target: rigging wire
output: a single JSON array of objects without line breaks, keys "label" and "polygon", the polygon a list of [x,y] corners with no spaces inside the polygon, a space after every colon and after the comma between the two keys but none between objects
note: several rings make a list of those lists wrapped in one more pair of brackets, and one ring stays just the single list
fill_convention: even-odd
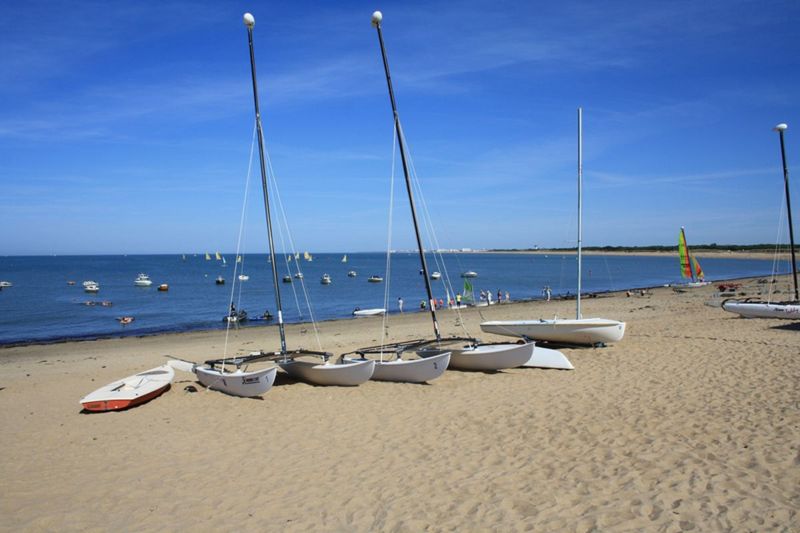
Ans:
[{"label": "rigging wire", "polygon": [[388,320],[389,304],[389,297],[391,278],[391,249],[393,218],[393,198],[396,162],[397,146],[397,141],[396,130],[393,126],[392,155],[391,175],[390,180],[388,218],[387,229],[387,245],[385,274],[384,309],[381,332],[381,342],[380,361],[383,362],[383,348],[385,339]]}]

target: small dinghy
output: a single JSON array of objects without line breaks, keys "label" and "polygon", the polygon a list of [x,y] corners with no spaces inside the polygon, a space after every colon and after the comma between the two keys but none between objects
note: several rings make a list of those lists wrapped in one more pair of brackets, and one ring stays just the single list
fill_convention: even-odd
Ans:
[{"label": "small dinghy", "polygon": [[355,277],[357,276],[357,272],[353,270],[352,270],[347,273],[348,278],[349,277]]},{"label": "small dinghy", "polygon": [[321,284],[326,285],[331,284],[332,280],[329,274],[327,274],[327,273],[323,275],[321,279]]},{"label": "small dinghy", "polygon": [[292,283],[292,279],[291,276],[287,275],[282,278],[282,282],[285,283]]},{"label": "small dinghy", "polygon": [[223,285],[225,284],[225,280],[222,276],[218,276],[215,281],[215,284],[219,285]]},{"label": "small dinghy", "polygon": [[368,278],[368,282],[373,283],[379,283],[384,281],[383,277],[377,275],[373,275]]},{"label": "small dinghy", "polygon": [[157,290],[161,292],[166,292],[170,289],[169,288],[168,284],[160,284]]},{"label": "small dinghy", "polygon": [[[168,362],[171,367],[186,372],[192,372],[205,387],[234,396],[243,397],[257,397],[269,391],[273,385],[278,368],[274,366],[254,371],[244,371],[238,367],[233,371],[227,371],[224,364],[215,362],[208,367],[202,367],[192,362],[179,359],[175,359]],[[226,361],[226,363],[237,364],[241,363],[240,359],[233,358]],[[249,355],[250,358],[258,358],[261,354],[257,352]]]},{"label": "small dinghy", "polygon": [[383,308],[363,309],[357,308],[353,310],[353,315],[357,317],[380,316],[384,315],[387,309]]},{"label": "small dinghy", "polygon": [[174,370],[170,365],[166,364],[109,384],[91,393],[82,399],[80,403],[85,410],[95,412],[111,411],[127,409],[146,402],[158,396],[168,389],[174,378]]}]

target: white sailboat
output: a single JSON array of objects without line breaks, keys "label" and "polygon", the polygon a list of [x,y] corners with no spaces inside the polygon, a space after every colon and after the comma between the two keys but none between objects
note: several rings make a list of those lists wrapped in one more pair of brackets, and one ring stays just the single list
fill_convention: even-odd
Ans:
[{"label": "white sailboat", "polygon": [[771,318],[800,320],[800,292],[798,288],[797,266],[795,254],[795,248],[788,176],[788,168],[785,153],[784,133],[788,127],[786,123],[780,123],[773,129],[779,133],[782,160],[785,192],[787,206],[791,259],[791,264],[794,292],[794,301],[784,302],[758,301],[753,299],[739,300],[732,299],[726,300],[722,303],[723,310],[738,314],[745,318]]},{"label": "white sailboat", "polygon": [[347,254],[345,254],[341,260],[342,263],[347,263],[348,257],[347,259]]},{"label": "white sailboat", "polygon": [[485,332],[508,336],[514,336],[544,341],[569,344],[601,345],[620,341],[623,337],[626,324],[616,320],[600,318],[583,318],[581,311],[582,245],[582,109],[578,108],[578,201],[577,278],[576,319],[558,319],[486,321],[481,323],[481,329]]},{"label": "white sailboat", "polygon": [[[267,179],[262,126],[257,87],[253,43],[254,18],[249,12],[242,17],[247,28],[250,53],[252,80],[261,174],[269,248],[269,256],[272,267],[272,276],[281,346],[279,351],[269,352],[259,351],[243,357],[227,358],[206,361],[207,366],[193,365],[191,369],[205,386],[236,396],[257,396],[268,391],[273,384],[277,370],[275,366],[251,372],[246,369],[250,364],[260,361],[276,361],[289,375],[321,384],[355,385],[369,379],[373,367],[369,363],[353,365],[329,364],[331,353],[300,349],[291,351],[287,349],[275,254],[270,207],[269,189]],[[294,359],[301,356],[311,356],[323,358],[324,364],[311,364]],[[234,372],[227,371],[230,366],[236,367]]]},{"label": "white sailboat", "polygon": [[[419,229],[402,128],[397,110],[381,28],[382,16],[381,12],[377,11],[372,14],[372,23],[377,31],[394,119],[394,123],[410,206],[422,273],[424,278],[435,338],[428,341],[423,340],[384,345],[361,349],[355,352],[364,357],[368,354],[380,355],[380,361],[376,363],[375,379],[421,382],[424,372],[438,378],[447,367],[467,369],[496,370],[520,366],[529,358],[533,348],[533,343],[506,345],[480,345],[476,339],[456,338],[442,338],[436,314],[436,307],[433,295],[422,241]],[[406,361],[402,359],[403,352],[415,352],[422,359]],[[393,351],[397,358],[391,361],[384,361],[384,355]]]}]

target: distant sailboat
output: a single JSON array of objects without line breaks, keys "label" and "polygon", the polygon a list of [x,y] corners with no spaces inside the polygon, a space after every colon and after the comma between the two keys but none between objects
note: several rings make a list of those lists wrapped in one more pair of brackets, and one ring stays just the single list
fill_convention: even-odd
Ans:
[{"label": "distant sailboat", "polygon": [[211,258],[208,252],[206,252],[205,255],[205,260],[211,260]]},{"label": "distant sailboat", "polygon": [[237,255],[237,259],[236,261],[237,263],[241,263],[242,261],[242,257],[239,255]]},{"label": "distant sailboat", "polygon": [[342,259],[341,262],[343,263],[347,263],[347,255],[345,254]]},{"label": "distant sailboat", "polygon": [[223,266],[227,266],[227,263],[223,255],[222,260]]},{"label": "distant sailboat", "polygon": [[686,241],[685,230],[681,227],[678,247],[681,269],[681,276],[684,278],[689,278],[691,281],[685,284],[677,285],[678,287],[693,288],[709,285],[711,283],[704,280],[704,273],[699,263],[695,257],[691,255]]},{"label": "distant sailboat", "polygon": [[308,251],[304,252],[304,259],[307,261],[313,261],[313,257]]},{"label": "distant sailboat", "polygon": [[223,259],[222,258],[219,252],[215,252],[215,259],[219,261],[219,260]]},{"label": "distant sailboat", "polygon": [[295,260],[299,260],[300,258],[300,253],[298,252],[296,252],[294,256]]}]

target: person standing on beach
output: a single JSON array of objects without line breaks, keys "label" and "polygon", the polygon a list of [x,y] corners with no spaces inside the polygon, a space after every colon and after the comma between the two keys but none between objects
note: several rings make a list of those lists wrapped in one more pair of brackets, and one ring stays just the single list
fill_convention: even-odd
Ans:
[{"label": "person standing on beach", "polygon": [[404,302],[402,298],[403,297],[398,297],[398,304],[399,312],[402,313],[403,313],[403,308]]},{"label": "person standing on beach", "polygon": [[456,297],[456,306],[459,307],[461,306],[461,301],[462,299],[461,294],[457,294]]},{"label": "person standing on beach", "polygon": [[500,289],[498,289],[497,294],[497,303],[501,303],[502,301],[502,293]]}]

